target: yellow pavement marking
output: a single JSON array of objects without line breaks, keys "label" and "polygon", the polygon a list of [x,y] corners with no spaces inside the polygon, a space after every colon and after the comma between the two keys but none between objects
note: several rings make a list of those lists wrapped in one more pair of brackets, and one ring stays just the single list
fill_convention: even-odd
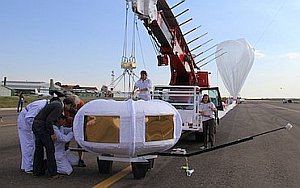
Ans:
[{"label": "yellow pavement marking", "polygon": [[92,187],[95,188],[106,188],[112,185],[124,177],[128,175],[131,171],[131,166],[129,166],[127,167],[121,171],[105,180],[94,186]]}]

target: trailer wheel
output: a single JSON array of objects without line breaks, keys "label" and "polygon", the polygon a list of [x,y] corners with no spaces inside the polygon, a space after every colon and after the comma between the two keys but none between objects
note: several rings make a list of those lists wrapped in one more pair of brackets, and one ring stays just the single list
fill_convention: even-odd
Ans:
[{"label": "trailer wheel", "polygon": [[112,171],[112,167],[113,161],[101,160],[97,157],[97,161],[99,173],[102,174],[110,174]]},{"label": "trailer wheel", "polygon": [[198,142],[203,142],[204,141],[204,137],[203,132],[197,132],[196,130],[195,135],[195,141]]},{"label": "trailer wheel", "polygon": [[148,161],[148,170],[149,170],[153,169],[154,165],[154,158],[152,159],[148,159],[149,163]]},{"label": "trailer wheel", "polygon": [[131,164],[132,168],[132,172],[134,177],[134,179],[140,179],[144,178],[148,170],[149,166],[149,162],[132,162]]}]

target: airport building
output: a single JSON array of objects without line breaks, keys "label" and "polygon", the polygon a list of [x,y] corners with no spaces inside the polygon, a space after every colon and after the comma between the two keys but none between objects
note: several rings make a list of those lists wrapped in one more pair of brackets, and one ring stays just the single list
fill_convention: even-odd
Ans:
[{"label": "airport building", "polygon": [[[97,88],[98,87],[87,87],[76,85],[58,85],[60,86],[62,90],[67,91],[69,91],[79,96],[84,97],[97,97],[99,92]],[[55,83],[56,85],[58,84],[56,83]]]},{"label": "airport building", "polygon": [[14,91],[9,88],[2,85],[0,85],[0,96],[12,96],[14,92],[12,92]]},{"label": "airport building", "polygon": [[36,90],[39,91],[43,90],[47,90],[49,93],[49,88],[50,84],[45,82],[31,81],[8,81],[5,79],[4,80],[1,84],[2,86],[14,91],[15,94],[17,94],[21,92],[21,91],[25,94],[34,94]]},{"label": "airport building", "polygon": [[[8,81],[5,76],[4,79],[1,83],[0,94],[0,96],[9,96],[18,95],[22,90],[23,94],[30,95],[30,94],[35,95],[33,94],[39,95],[40,93],[45,94],[49,94],[50,83],[43,82],[37,81]],[[54,85],[55,88],[59,90],[68,91],[73,93],[79,96],[95,96],[99,93],[97,87],[85,87],[77,85],[63,85],[59,82],[56,82]]]}]

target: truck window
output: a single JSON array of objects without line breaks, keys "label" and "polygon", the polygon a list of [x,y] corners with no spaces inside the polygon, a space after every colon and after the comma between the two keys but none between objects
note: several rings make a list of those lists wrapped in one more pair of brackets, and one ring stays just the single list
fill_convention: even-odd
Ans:
[{"label": "truck window", "polygon": [[210,98],[211,102],[213,102],[215,105],[217,109],[222,111],[223,110],[223,106],[221,101],[221,97],[218,87],[214,87],[212,88],[201,88],[202,94],[202,95],[204,94],[208,94]]}]

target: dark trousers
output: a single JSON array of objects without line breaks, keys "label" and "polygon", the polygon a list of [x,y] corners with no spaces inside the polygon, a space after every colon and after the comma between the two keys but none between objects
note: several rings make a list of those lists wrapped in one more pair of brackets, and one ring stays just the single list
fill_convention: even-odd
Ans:
[{"label": "dark trousers", "polygon": [[211,142],[211,147],[214,146],[215,142],[215,133],[216,127],[214,119],[209,119],[211,120],[203,121],[203,126],[204,142],[204,146],[207,147],[208,145],[208,141]]},{"label": "dark trousers", "polygon": [[25,103],[23,101],[19,101],[18,103],[17,112],[21,112],[23,107],[23,103]]},{"label": "dark trousers", "polygon": [[33,166],[33,173],[38,176],[42,175],[45,173],[44,166],[44,146],[46,150],[47,160],[47,164],[48,172],[50,176],[53,176],[57,174],[57,167],[54,153],[55,153],[54,143],[53,142],[49,134],[42,134],[34,133],[35,135],[35,148]]}]

